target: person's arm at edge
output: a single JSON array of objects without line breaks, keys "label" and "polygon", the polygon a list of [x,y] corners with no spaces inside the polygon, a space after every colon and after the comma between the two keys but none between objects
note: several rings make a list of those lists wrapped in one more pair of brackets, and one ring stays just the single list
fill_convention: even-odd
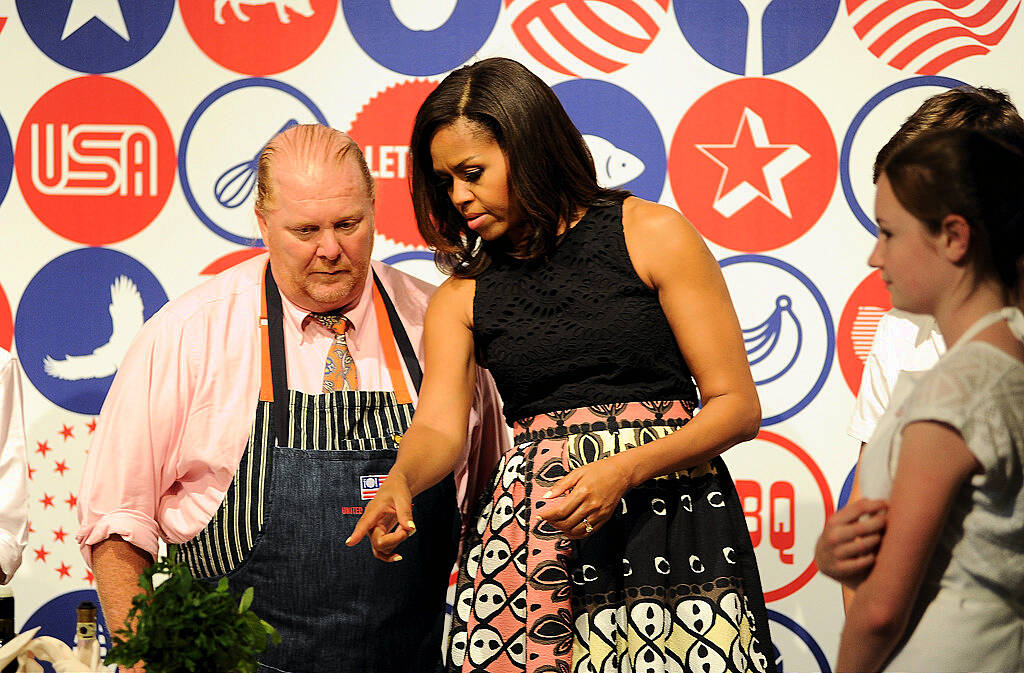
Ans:
[{"label": "person's arm at edge", "polygon": [[11,357],[0,371],[0,482],[3,486],[0,490],[0,584],[7,584],[12,578],[20,565],[23,551],[27,543],[29,507],[27,485],[27,452],[21,390],[20,369],[15,358]]},{"label": "person's arm at edge", "polygon": [[369,503],[346,544],[353,546],[369,533],[374,555],[381,560],[394,561],[402,559],[393,550],[416,530],[411,509],[411,498],[434,485],[454,469],[466,442],[469,413],[475,387],[476,370],[471,327],[472,307],[475,281],[451,277],[440,286],[430,300],[425,317],[424,338],[425,367],[421,390],[413,422],[402,438],[396,462],[374,499]]},{"label": "person's arm at edge", "polygon": [[[133,597],[143,590],[138,586],[138,575],[155,557],[159,548],[159,526],[155,517],[165,478],[165,466],[172,439],[182,432],[179,415],[170,413],[170,409],[186,409],[191,396],[190,353],[183,343],[177,319],[170,319],[171,329],[164,331],[167,320],[161,312],[145,325],[134,340],[120,366],[104,402],[86,461],[78,501],[79,531],[75,534],[87,565],[93,569],[104,617],[112,633],[122,628]],[[153,382],[151,372],[160,372],[160,386]]]},{"label": "person's arm at edge", "polygon": [[858,587],[849,609],[841,638],[836,671],[862,673],[879,670],[891,656],[905,630],[927,568],[956,495],[963,483],[981,467],[957,431],[944,424],[930,421],[910,423],[903,431],[902,444],[890,500],[887,528],[870,574]]},{"label": "person's arm at edge", "polygon": [[[108,628],[113,633],[124,627],[132,600],[142,590],[138,583],[139,576],[154,560],[150,554],[124,540],[118,535],[113,535],[103,541],[92,546],[92,566],[100,601]],[[141,665],[128,670],[122,669],[125,673],[143,673],[145,669]]]},{"label": "person's arm at edge", "polygon": [[844,612],[848,610],[857,586],[866,578],[875,561],[875,555],[883,534],[886,520],[886,500],[864,500],[859,484],[860,464],[858,459],[849,500],[846,505],[829,517],[815,546],[815,561],[820,571],[841,584]]}]

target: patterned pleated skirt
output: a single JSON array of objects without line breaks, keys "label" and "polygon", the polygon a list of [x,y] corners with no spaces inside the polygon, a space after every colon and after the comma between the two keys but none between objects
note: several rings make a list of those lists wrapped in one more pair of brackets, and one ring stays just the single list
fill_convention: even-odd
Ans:
[{"label": "patterned pleated skirt", "polygon": [[648,481],[627,493],[610,521],[582,541],[569,540],[536,515],[541,495],[573,468],[660,438],[685,426],[692,408],[682,402],[630,402],[575,409],[525,419],[515,424],[515,445],[500,462],[470,524],[457,581],[453,619],[447,649],[448,671],[503,673],[718,672],[775,671],[764,601],[751,543],[735,488],[721,459]]}]

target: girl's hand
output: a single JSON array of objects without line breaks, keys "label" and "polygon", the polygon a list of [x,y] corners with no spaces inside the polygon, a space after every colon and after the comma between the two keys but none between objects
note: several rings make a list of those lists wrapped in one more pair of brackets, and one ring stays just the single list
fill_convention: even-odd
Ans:
[{"label": "girl's hand", "polygon": [[[611,517],[625,493],[631,486],[626,470],[613,458],[604,458],[574,470],[562,478],[547,492],[540,499],[545,501],[543,506],[538,508],[539,516],[572,539],[581,539],[600,527]],[[560,502],[549,501],[564,495]]]},{"label": "girl's hand", "polygon": [[414,533],[416,529],[412,516],[411,493],[405,478],[399,473],[392,472],[365,509],[352,534],[344,543],[348,546],[353,546],[359,543],[364,536],[369,535],[374,556],[382,561],[391,562],[403,560],[401,555],[394,553],[395,548]]},{"label": "girl's hand", "polygon": [[867,576],[874,564],[875,558],[886,524],[887,503],[883,500],[859,500],[848,504],[830,516],[816,545],[815,560],[820,571],[850,588],[854,588]]}]

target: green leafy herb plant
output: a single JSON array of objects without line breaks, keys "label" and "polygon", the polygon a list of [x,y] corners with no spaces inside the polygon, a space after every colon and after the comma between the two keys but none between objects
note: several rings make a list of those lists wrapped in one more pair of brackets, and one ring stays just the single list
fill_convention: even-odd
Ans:
[{"label": "green leafy herb plant", "polygon": [[[177,548],[171,547],[166,557],[144,570],[139,579],[139,585],[144,591],[133,598],[125,626],[113,635],[114,646],[105,658],[105,663],[131,667],[142,660],[148,673],[188,673],[215,671],[229,673],[255,673],[257,669],[256,655],[267,648],[268,640],[275,644],[280,643],[280,637],[273,627],[250,610],[253,597],[253,587],[246,589],[240,599],[229,591],[227,579],[221,579],[216,586],[193,578],[186,566],[177,560]],[[154,576],[167,575],[167,579],[154,588]]]}]

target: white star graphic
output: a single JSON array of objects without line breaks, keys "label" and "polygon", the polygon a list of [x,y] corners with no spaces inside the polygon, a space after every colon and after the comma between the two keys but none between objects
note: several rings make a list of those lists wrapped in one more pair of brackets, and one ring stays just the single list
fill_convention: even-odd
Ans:
[{"label": "white star graphic", "polygon": [[[763,119],[748,107],[744,109],[732,144],[697,144],[696,148],[724,169],[713,206],[716,211],[726,218],[730,217],[757,198],[762,198],[787,217],[792,217],[785,191],[782,185],[782,179],[812,156],[798,144],[773,144],[769,142]],[[726,193],[725,187],[728,182],[730,165],[717,156],[715,150],[736,151],[745,140],[745,147],[754,150],[777,150],[776,155],[761,166],[760,171],[763,175],[763,182],[767,190],[767,195],[744,178]]]},{"label": "white star graphic", "polygon": [[71,5],[66,20],[61,38],[62,42],[87,23],[94,18],[98,19],[112,31],[126,41],[130,41],[129,33],[118,0],[71,0]]}]

